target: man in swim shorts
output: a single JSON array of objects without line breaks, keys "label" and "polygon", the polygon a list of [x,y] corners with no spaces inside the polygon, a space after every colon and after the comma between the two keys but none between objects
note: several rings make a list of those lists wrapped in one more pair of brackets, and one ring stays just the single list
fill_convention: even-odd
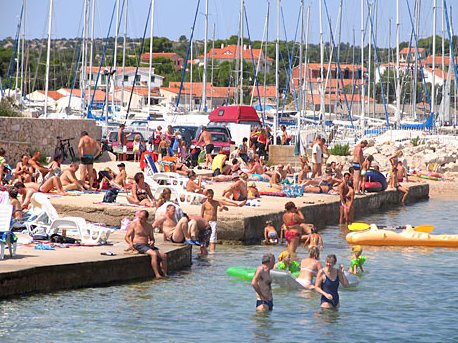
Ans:
[{"label": "man in swim shorts", "polygon": [[273,298],[271,285],[272,281],[272,278],[270,274],[270,270],[274,267],[275,263],[275,255],[268,253],[270,254],[265,254],[262,258],[262,264],[258,267],[254,276],[251,283],[252,286],[256,292],[256,311],[273,311]]},{"label": "man in swim shorts", "polygon": [[130,223],[128,227],[125,239],[129,246],[129,250],[135,250],[142,254],[148,254],[151,258],[151,266],[156,278],[162,278],[161,271],[164,276],[167,276],[167,256],[165,253],[159,252],[159,250],[155,245],[153,226],[147,222],[149,215],[148,211],[144,210],[140,210],[135,219]]},{"label": "man in swim shorts", "polygon": [[174,204],[169,204],[166,208],[165,215],[157,218],[153,224],[154,229],[157,227],[162,229],[164,235],[164,239],[173,243],[187,243],[192,244],[188,228],[188,219],[185,215],[177,222],[175,214],[176,212],[176,208]]},{"label": "man in swim shorts", "polygon": [[205,144],[206,155],[204,156],[206,157],[205,166],[206,168],[211,167],[213,159],[211,154],[214,148],[214,146],[210,131],[209,133],[205,125],[202,129],[202,131],[198,140],[197,145],[202,142]]},{"label": "man in swim shorts", "polygon": [[95,157],[101,154],[101,148],[99,144],[91,137],[89,135],[87,131],[82,131],[80,139],[78,146],[78,151],[81,162],[80,169],[80,180],[85,181],[89,175],[89,190],[91,190],[94,181],[93,172],[93,165]]},{"label": "man in swim shorts", "polygon": [[367,147],[368,143],[365,139],[355,146],[353,154],[353,159],[352,166],[354,170],[353,183],[355,192],[359,194],[361,194],[360,186],[361,178],[361,167],[364,160],[363,152],[363,148]]}]

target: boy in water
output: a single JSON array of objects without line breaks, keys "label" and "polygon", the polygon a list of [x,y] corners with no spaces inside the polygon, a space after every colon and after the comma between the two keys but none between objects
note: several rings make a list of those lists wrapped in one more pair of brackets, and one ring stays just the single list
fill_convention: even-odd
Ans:
[{"label": "boy in water", "polygon": [[214,195],[214,192],[211,188],[206,191],[207,200],[202,204],[201,211],[201,215],[208,223],[211,229],[210,246],[210,252],[215,252],[216,248],[217,238],[217,210],[219,206],[221,212],[222,211],[227,208],[218,201],[213,199]]},{"label": "boy in water", "polygon": [[254,276],[251,283],[252,286],[256,292],[256,311],[273,311],[273,298],[271,285],[272,281],[272,278],[270,274],[270,270],[274,267],[275,263],[275,256],[272,254],[265,254],[262,258],[262,264],[258,267]]},{"label": "boy in water", "polygon": [[264,233],[265,243],[272,244],[277,244],[278,242],[278,234],[274,226],[273,227],[273,222],[269,220],[270,221],[266,221],[266,225],[264,229]]}]

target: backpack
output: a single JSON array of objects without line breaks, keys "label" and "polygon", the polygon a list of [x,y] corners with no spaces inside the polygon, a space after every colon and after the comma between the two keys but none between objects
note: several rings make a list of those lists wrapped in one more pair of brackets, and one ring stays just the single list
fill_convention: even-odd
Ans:
[{"label": "backpack", "polygon": [[103,198],[103,202],[108,203],[114,203],[116,200],[117,196],[119,192],[119,190],[115,188],[110,188],[105,194]]}]

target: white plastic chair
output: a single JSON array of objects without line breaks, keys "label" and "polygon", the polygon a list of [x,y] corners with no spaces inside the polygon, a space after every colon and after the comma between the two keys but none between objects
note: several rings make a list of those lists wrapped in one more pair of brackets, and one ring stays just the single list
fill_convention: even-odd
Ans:
[{"label": "white plastic chair", "polygon": [[178,173],[174,172],[159,172],[151,156],[152,155],[145,155],[146,169],[146,176],[156,181],[162,180],[167,181],[165,180],[170,180],[170,185],[182,185],[185,187],[188,178]]},{"label": "white plastic chair", "polygon": [[41,209],[42,213],[33,221],[27,222],[26,226],[30,235],[32,235],[40,231],[45,231],[48,236],[55,234],[62,230],[72,229],[77,231],[82,244],[88,244],[93,245],[95,244],[106,243],[112,230],[108,228],[87,223],[85,219],[80,217],[60,217],[54,207],[45,194],[39,193],[35,193],[32,198],[32,203],[34,203],[36,207]]},{"label": "white plastic chair", "polygon": [[16,252],[17,244],[16,242],[12,242],[12,233],[10,229],[10,224],[12,215],[13,207],[11,204],[6,205],[4,204],[0,206],[0,260],[4,259],[5,250],[5,246],[8,246],[9,251],[11,257],[16,256]]},{"label": "white plastic chair", "polygon": [[59,218],[53,221],[48,231],[48,235],[50,236],[59,232],[59,230],[76,230],[78,233],[82,244],[96,245],[106,243],[112,231],[111,229],[95,224],[88,224],[84,218],[78,217],[62,217],[64,218]]},{"label": "white plastic chair", "polygon": [[181,205],[201,205],[206,196],[202,194],[190,192],[183,190],[177,190],[176,188],[172,188],[168,186],[161,186],[163,185],[157,187],[153,193],[154,199],[158,199],[163,190],[167,188],[171,189],[171,200],[177,202]]}]

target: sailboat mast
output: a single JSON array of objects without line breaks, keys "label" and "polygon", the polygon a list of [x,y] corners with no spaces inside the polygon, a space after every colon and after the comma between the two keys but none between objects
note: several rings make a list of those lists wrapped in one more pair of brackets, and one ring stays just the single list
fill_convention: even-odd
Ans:
[{"label": "sailboat mast", "polygon": [[202,103],[201,105],[204,112],[208,111],[207,110],[206,92],[207,76],[207,53],[208,31],[208,0],[206,0],[205,7],[205,25],[204,32],[204,64],[203,77],[202,94]]},{"label": "sailboat mast", "polygon": [[243,46],[244,40],[244,0],[241,0],[240,19],[240,65],[239,92],[239,105],[243,105],[243,66],[244,48],[244,44]]},{"label": "sailboat mast", "polygon": [[413,88],[412,93],[412,112],[415,120],[416,119],[417,119],[416,107],[417,101],[417,92],[418,70],[418,60],[419,56],[418,51],[418,38],[419,32],[420,10],[420,0],[416,0],[415,5],[416,14],[415,15],[415,34],[416,36],[415,43],[414,76]]},{"label": "sailboat mast", "polygon": [[128,12],[128,0],[125,1],[124,27],[123,48],[122,69],[122,73],[121,88],[122,86],[121,92],[121,96],[122,106],[124,106],[124,97],[125,83],[124,78],[125,80],[125,75],[126,69],[125,71],[126,53],[127,32]]},{"label": "sailboat mast", "polygon": [[47,116],[48,94],[49,82],[49,74],[50,58],[51,40],[52,20],[53,4],[53,0],[50,0],[49,3],[48,25],[48,32],[47,53],[46,65],[45,86],[45,95],[44,114],[45,119]]},{"label": "sailboat mast", "polygon": [[297,114],[297,134],[296,136],[298,141],[300,142],[300,128],[301,118],[303,107],[302,108],[303,92],[302,86],[303,78],[303,47],[304,25],[304,0],[301,0],[300,9],[301,21],[300,34],[300,38],[299,61],[299,73],[298,86],[299,94],[298,98],[299,106],[298,105],[299,110]]},{"label": "sailboat mast", "polygon": [[89,70],[90,70],[88,74],[89,78],[88,87],[88,93],[90,96],[91,92],[91,88],[93,80],[93,75],[92,71],[93,63],[93,54],[94,42],[95,22],[95,4],[96,0],[91,0],[91,32],[90,34],[91,38],[90,43],[89,64]]},{"label": "sailboat mast", "polygon": [[279,93],[279,54],[280,32],[280,16],[281,0],[277,0],[277,16],[276,21],[277,19],[276,28],[277,32],[276,33],[276,69],[275,77],[276,91],[276,109],[275,116],[273,122],[273,144],[276,145],[277,124],[279,109],[279,103],[280,105],[279,98],[280,94]]},{"label": "sailboat mast", "polygon": [[400,39],[400,21],[399,4],[399,0],[396,0],[396,116],[395,114],[397,128],[401,127],[400,126],[400,122],[401,100],[401,95],[400,74],[400,53],[399,49]]},{"label": "sailboat mast", "polygon": [[320,120],[323,127],[324,129],[325,115],[325,110],[324,77],[324,50],[323,31],[322,8],[322,4],[323,0],[320,0],[319,5],[319,14],[320,36]]},{"label": "sailboat mast", "polygon": [[371,82],[372,62],[371,57],[372,59],[372,39],[371,39],[374,28],[373,27],[373,2],[371,1],[369,5],[369,10],[368,8],[369,14],[369,37],[368,58],[368,89],[367,96],[368,94],[367,105],[367,112],[369,118],[370,116],[370,103],[369,99],[371,95]]},{"label": "sailboat mast", "polygon": [[432,62],[432,70],[431,101],[431,112],[434,113],[435,111],[435,72],[436,64],[435,66],[436,46],[436,14],[437,0],[433,0],[433,36],[432,45],[433,43],[432,50],[433,59]]},{"label": "sailboat mast", "polygon": [[25,84],[24,77],[25,69],[24,65],[25,51],[25,44],[26,28],[27,8],[27,2],[28,1],[24,0],[23,4],[24,8],[23,18],[22,29],[23,33],[22,38],[22,45],[21,66],[21,77],[20,92],[21,98],[24,93],[25,95]]},{"label": "sailboat mast", "polygon": [[150,31],[150,35],[149,56],[149,63],[148,84],[148,109],[150,108],[151,102],[151,89],[152,69],[152,64],[153,44],[153,36],[154,30],[153,32],[154,22],[154,16],[155,0],[151,0],[151,16]]},{"label": "sailboat mast", "polygon": [[215,43],[215,37],[216,25],[214,22],[213,26],[212,41],[212,49],[211,68],[211,82],[210,82],[212,86],[211,87],[210,98],[211,106],[213,106],[213,89],[214,71],[214,58],[213,58]]},{"label": "sailboat mast", "polygon": [[112,84],[112,88],[110,83],[109,88],[110,89],[111,87],[111,94],[112,98],[111,100],[112,108],[111,110],[113,114],[115,110],[114,102],[114,98],[115,86],[117,63],[117,55],[118,41],[119,27],[120,5],[120,0],[117,0],[116,5],[116,14],[115,35],[114,49],[113,64],[113,68],[111,72],[111,76],[110,81]]},{"label": "sailboat mast", "polygon": [[362,128],[364,128],[365,106],[365,86],[364,65],[364,0],[361,0],[361,113],[360,117],[361,123]]},{"label": "sailboat mast", "polygon": [[83,111],[85,107],[86,99],[85,89],[86,85],[86,79],[87,51],[86,52],[87,46],[87,40],[88,18],[88,0],[84,0],[83,9],[83,30],[82,53],[82,58],[80,78],[81,101],[81,110]]}]

